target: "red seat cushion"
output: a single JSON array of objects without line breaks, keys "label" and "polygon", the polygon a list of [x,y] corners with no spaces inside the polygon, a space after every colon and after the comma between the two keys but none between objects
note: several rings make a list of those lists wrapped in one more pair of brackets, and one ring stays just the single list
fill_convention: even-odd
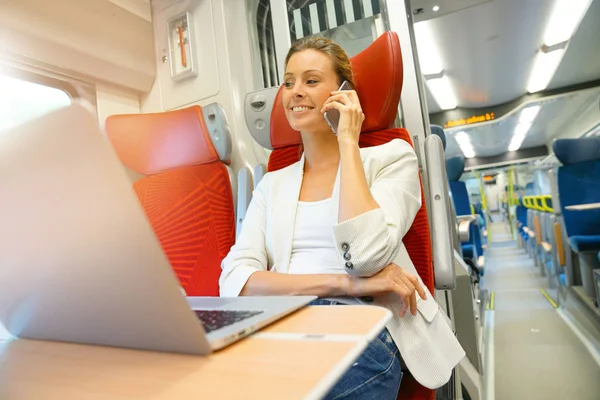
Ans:
[{"label": "red seat cushion", "polygon": [[228,173],[226,167],[218,162],[171,170],[148,176],[134,183],[134,187],[152,226],[182,286],[189,296],[219,296],[218,280],[221,272],[220,263],[235,242],[235,225],[231,187]]},{"label": "red seat cushion", "polygon": [[433,390],[424,387],[417,382],[411,374],[407,371],[403,371],[403,375],[399,394],[396,400],[435,400],[436,396],[436,392]]}]

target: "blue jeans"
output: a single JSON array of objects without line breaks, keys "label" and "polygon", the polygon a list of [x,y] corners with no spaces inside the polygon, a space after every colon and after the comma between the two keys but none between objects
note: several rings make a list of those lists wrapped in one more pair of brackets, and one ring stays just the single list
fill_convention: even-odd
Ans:
[{"label": "blue jeans", "polygon": [[[352,366],[339,380],[324,398],[324,400],[361,400],[365,399],[388,400],[396,400],[402,377],[400,357],[399,351],[388,330],[384,329],[368,346]],[[343,305],[343,303],[329,300],[318,299],[308,305]]]}]

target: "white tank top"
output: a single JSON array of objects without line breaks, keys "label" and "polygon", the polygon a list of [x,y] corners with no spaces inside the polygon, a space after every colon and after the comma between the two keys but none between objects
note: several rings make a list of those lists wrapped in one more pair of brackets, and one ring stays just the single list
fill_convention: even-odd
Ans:
[{"label": "white tank top", "polygon": [[288,273],[293,274],[341,274],[346,273],[340,263],[334,243],[330,211],[331,198],[314,202],[298,202],[292,246],[292,253]]}]

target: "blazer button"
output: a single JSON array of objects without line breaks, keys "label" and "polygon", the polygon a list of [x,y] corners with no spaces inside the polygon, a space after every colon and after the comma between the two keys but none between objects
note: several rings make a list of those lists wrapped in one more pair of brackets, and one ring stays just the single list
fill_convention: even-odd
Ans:
[{"label": "blazer button", "polygon": [[344,252],[347,252],[348,251],[350,247],[348,243],[344,242],[345,243],[342,243],[341,247]]},{"label": "blazer button", "polygon": [[349,261],[351,260],[351,255],[347,252],[346,251],[343,255],[344,260]]},{"label": "blazer button", "polygon": [[349,269],[353,269],[353,263],[351,262],[346,262],[345,265],[346,268]]}]

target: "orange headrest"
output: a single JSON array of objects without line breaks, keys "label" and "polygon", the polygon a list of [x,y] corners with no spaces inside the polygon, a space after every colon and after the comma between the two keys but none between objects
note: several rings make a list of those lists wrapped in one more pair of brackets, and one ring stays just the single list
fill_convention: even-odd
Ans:
[{"label": "orange headrest", "polygon": [[167,170],[218,161],[219,156],[212,143],[200,106],[193,106],[188,108],[159,113],[115,115],[107,118],[105,128],[108,136],[122,163],[129,168],[144,175],[156,174]]},{"label": "orange headrest", "polygon": [[[360,53],[350,59],[356,84],[356,89],[365,117],[362,127],[361,133],[375,132],[386,129],[393,125],[397,113],[403,81],[403,69],[402,58],[398,36],[393,32],[386,32]],[[279,90],[272,109],[270,124],[270,136],[272,147],[276,149],[301,143],[301,137],[299,132],[292,129],[287,120],[281,98],[283,88],[283,84]]]}]

